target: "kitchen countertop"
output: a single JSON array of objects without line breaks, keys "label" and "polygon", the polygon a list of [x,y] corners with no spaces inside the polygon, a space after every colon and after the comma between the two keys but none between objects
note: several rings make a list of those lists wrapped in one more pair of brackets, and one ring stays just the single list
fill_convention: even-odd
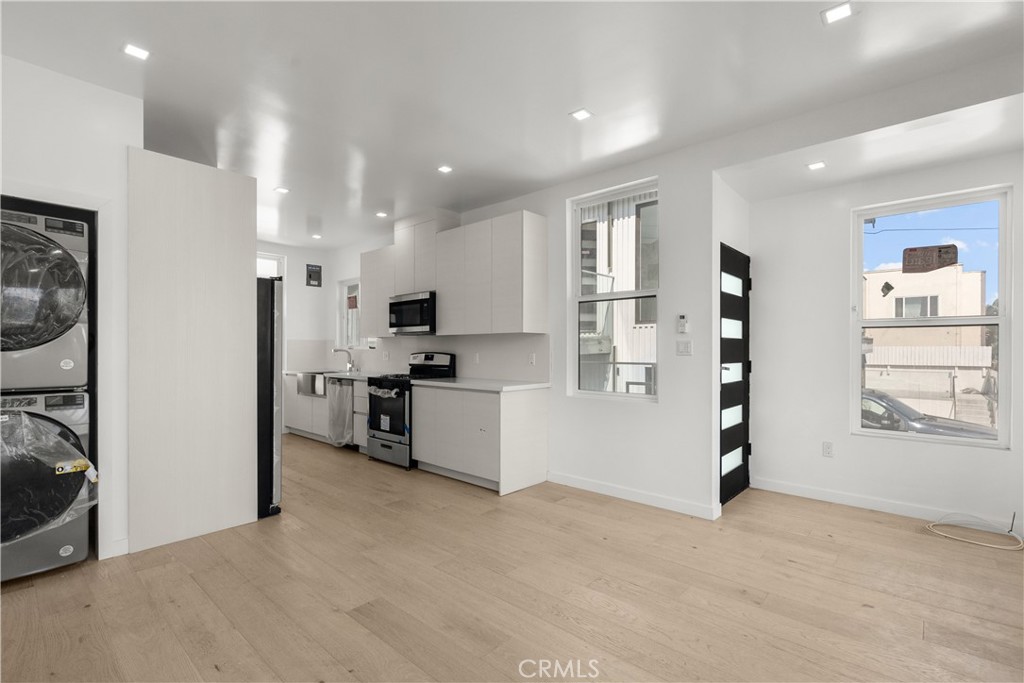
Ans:
[{"label": "kitchen countertop", "polygon": [[475,391],[496,392],[503,392],[533,390],[551,388],[551,382],[537,382],[491,379],[486,379],[458,377],[454,378],[424,379],[412,379],[412,386],[418,386]]},{"label": "kitchen countertop", "polygon": [[334,372],[325,372],[324,376],[328,378],[334,378],[351,379],[355,381],[366,381],[367,375],[357,371],[338,371]]}]

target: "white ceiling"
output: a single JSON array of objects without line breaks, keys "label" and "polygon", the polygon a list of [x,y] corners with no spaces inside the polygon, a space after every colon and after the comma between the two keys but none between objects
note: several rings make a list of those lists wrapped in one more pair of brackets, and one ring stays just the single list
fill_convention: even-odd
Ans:
[{"label": "white ceiling", "polygon": [[[2,53],[145,99],[145,145],[150,149],[257,177],[260,238],[292,245],[337,247],[389,233],[393,219],[432,206],[463,212],[580,176],[976,62],[1022,51],[1022,2],[860,3],[853,18],[825,27],[818,14],[833,2],[530,3],[338,2],[6,2],[2,4]],[[119,51],[127,41],[152,51],[148,62],[138,62]],[[567,115],[582,106],[596,114],[580,124]],[[456,169],[446,177],[435,170],[443,163]],[[292,190],[285,196],[272,191],[281,184]]]},{"label": "white ceiling", "polygon": [[[1024,94],[1008,97],[792,151],[719,170],[721,178],[748,201],[755,202],[892,173],[905,172],[935,164],[989,155],[1024,148]],[[810,171],[807,165],[819,161],[827,163],[824,169]]]}]

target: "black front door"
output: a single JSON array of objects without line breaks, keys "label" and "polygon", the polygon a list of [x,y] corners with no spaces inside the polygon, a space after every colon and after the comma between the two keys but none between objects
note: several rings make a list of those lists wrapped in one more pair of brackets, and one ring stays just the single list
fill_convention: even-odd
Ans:
[{"label": "black front door", "polygon": [[750,411],[749,388],[750,361],[749,354],[749,319],[750,257],[722,243],[721,248],[721,373],[720,458],[720,503],[726,503],[749,486],[749,459],[751,446],[749,440],[749,417]]}]

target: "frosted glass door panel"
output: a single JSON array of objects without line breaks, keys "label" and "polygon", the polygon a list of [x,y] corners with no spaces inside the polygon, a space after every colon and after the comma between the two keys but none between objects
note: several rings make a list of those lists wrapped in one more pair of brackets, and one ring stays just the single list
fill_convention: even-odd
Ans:
[{"label": "frosted glass door panel", "polygon": [[733,407],[722,410],[721,425],[721,429],[724,430],[743,422],[743,406],[735,406]]},{"label": "frosted glass door panel", "polygon": [[743,339],[743,325],[742,321],[724,318],[721,321],[722,330],[721,333],[722,338],[735,339]]},{"label": "frosted glass door panel", "polygon": [[741,279],[733,275],[723,272],[721,275],[721,291],[730,294],[737,296],[743,296],[743,285]]},{"label": "frosted glass door panel", "polygon": [[727,474],[738,467],[743,463],[743,448],[738,448],[722,457],[721,464],[722,470],[721,474],[723,475]]},{"label": "frosted glass door panel", "polygon": [[740,381],[742,380],[742,363],[728,363],[721,366],[722,375],[721,380],[722,384],[727,384]]}]

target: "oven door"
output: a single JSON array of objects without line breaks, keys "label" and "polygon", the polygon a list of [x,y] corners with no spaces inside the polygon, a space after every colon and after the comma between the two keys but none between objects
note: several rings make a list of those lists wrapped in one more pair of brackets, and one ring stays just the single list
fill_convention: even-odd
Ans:
[{"label": "oven door", "polygon": [[370,437],[402,444],[408,444],[410,432],[408,402],[410,392],[406,388],[398,387],[383,387],[370,384],[368,388],[369,409],[368,422],[368,432]]},{"label": "oven door", "polygon": [[434,334],[436,330],[435,319],[436,292],[430,291],[391,297],[389,304],[389,331],[393,334],[399,335],[406,334]]}]

